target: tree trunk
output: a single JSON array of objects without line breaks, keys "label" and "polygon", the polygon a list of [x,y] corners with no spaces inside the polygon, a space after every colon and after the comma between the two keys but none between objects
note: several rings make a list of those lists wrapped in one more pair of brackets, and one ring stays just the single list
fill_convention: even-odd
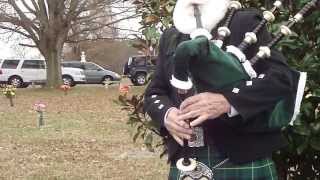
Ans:
[{"label": "tree trunk", "polygon": [[65,38],[65,34],[60,34],[54,31],[50,31],[45,34],[46,38],[42,39],[38,47],[41,52],[45,58],[45,59],[47,67],[46,73],[47,71],[47,76],[46,87],[49,88],[55,88],[59,87],[62,83],[61,70],[61,60],[62,50]]},{"label": "tree trunk", "polygon": [[57,88],[62,83],[61,70],[61,62],[60,64],[61,58],[61,53],[62,49],[56,48],[51,48],[46,52],[48,52],[46,56],[45,55],[47,66],[47,82],[46,86],[49,88]]}]

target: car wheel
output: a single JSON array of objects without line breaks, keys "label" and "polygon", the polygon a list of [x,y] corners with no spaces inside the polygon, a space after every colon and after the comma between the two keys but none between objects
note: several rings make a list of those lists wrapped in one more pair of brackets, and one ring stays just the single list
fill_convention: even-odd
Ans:
[{"label": "car wheel", "polygon": [[136,81],[135,78],[130,78],[130,79],[132,83],[132,84],[136,85]]},{"label": "car wheel", "polygon": [[110,76],[105,76],[102,80],[102,84],[105,84],[107,82],[113,81],[113,78]]},{"label": "car wheel", "polygon": [[29,83],[22,83],[24,84],[20,87],[24,88],[27,88],[29,85]]},{"label": "car wheel", "polygon": [[17,76],[14,76],[10,78],[8,83],[13,86],[17,88],[21,88],[23,86],[23,82],[22,78],[21,78]]},{"label": "car wheel", "polygon": [[68,76],[63,76],[62,79],[64,85],[75,86],[75,84],[72,77]]},{"label": "car wheel", "polygon": [[135,78],[135,84],[139,86],[146,84],[146,75],[142,73],[140,73],[136,75]]}]

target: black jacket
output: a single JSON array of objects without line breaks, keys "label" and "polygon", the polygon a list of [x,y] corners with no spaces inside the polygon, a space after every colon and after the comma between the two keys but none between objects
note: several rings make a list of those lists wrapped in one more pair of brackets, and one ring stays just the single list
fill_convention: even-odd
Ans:
[{"label": "black jacket", "polygon": [[[268,128],[268,119],[267,115],[274,107],[281,98],[292,92],[292,79],[285,59],[277,50],[272,50],[272,54],[270,58],[257,62],[254,67],[258,74],[264,74],[264,78],[254,78],[252,86],[247,86],[245,81],[238,84],[236,88],[240,89],[240,92],[236,94],[230,89],[225,89],[220,93],[224,95],[232,106],[239,112],[239,115],[231,118],[225,115],[213,120],[206,121],[203,126],[208,137],[213,140],[217,149],[227,155],[231,161],[240,163],[254,160],[265,157],[270,156],[273,151],[287,144],[281,134],[281,128]],[[179,103],[176,90],[170,85],[170,81],[173,71],[172,59],[177,45],[180,42],[188,39],[188,36],[180,33],[173,27],[165,31],[161,38],[160,45],[160,49],[157,64],[157,68],[153,78],[146,90],[145,97],[145,109],[147,113],[158,126],[160,132],[165,137],[169,155],[169,159],[173,159],[180,147],[168,133],[165,128],[163,122],[166,111],[171,107],[179,107]],[[227,40],[225,44],[238,46],[243,39],[245,33],[253,30],[262,18],[261,13],[255,10],[249,9],[237,11],[232,20],[230,25],[231,35]],[[250,47],[245,53],[248,59],[257,53],[260,46],[265,45],[270,41],[272,37],[265,28],[258,36],[258,43],[254,46]],[[215,30],[213,30],[213,36],[215,36]]]}]

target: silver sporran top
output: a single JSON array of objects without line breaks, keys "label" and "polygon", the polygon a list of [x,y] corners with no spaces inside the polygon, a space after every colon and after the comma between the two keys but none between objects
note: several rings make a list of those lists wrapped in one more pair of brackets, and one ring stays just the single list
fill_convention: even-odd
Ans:
[{"label": "silver sporran top", "polygon": [[202,127],[194,127],[193,129],[194,133],[191,137],[191,138],[188,142],[188,146],[191,147],[203,147],[204,145],[204,131]]},{"label": "silver sporran top", "polygon": [[211,169],[204,164],[200,162],[197,162],[197,166],[195,170],[191,171],[184,171],[186,172],[181,171],[179,178],[179,180],[212,180],[213,178],[213,173]]}]

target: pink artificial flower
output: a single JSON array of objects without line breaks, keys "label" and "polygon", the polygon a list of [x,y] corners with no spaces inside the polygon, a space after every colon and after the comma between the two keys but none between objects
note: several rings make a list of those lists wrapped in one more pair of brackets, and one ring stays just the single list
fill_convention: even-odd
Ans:
[{"label": "pink artificial flower", "polygon": [[119,87],[119,92],[122,94],[127,94],[129,92],[130,88],[128,85],[126,85],[120,84]]},{"label": "pink artificial flower", "polygon": [[68,91],[71,87],[68,85],[62,85],[61,84],[60,89],[64,91]]},{"label": "pink artificial flower", "polygon": [[41,102],[38,102],[34,104],[34,110],[38,112],[43,112],[45,110],[46,106],[45,104]]}]

